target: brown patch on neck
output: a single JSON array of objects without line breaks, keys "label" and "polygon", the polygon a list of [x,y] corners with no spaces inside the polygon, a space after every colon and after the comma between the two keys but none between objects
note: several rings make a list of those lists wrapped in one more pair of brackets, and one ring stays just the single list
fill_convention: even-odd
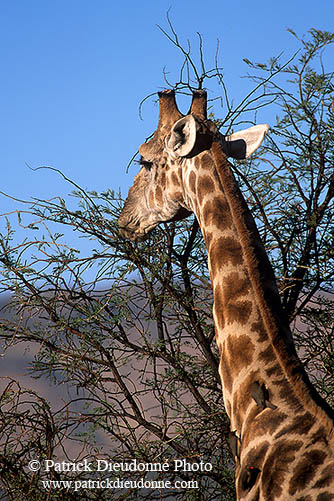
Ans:
[{"label": "brown patch on neck", "polygon": [[202,204],[204,197],[209,193],[213,193],[215,190],[215,186],[213,181],[210,175],[205,175],[200,177],[197,181],[197,197],[199,201],[200,204]]},{"label": "brown patch on neck", "polygon": [[202,211],[202,214],[205,225],[208,226],[212,225],[219,229],[223,231],[232,227],[233,222],[232,219],[227,202],[223,199],[216,197],[212,199],[207,201],[206,202]]},{"label": "brown patch on neck", "polygon": [[[231,272],[228,276],[224,278],[224,285],[216,284],[214,288],[215,311],[217,311],[217,306],[220,306],[224,315],[224,324],[231,324],[235,321],[239,326],[244,326],[248,323],[252,310],[252,304],[249,300],[245,300],[244,297],[248,294],[250,286],[248,279],[245,279],[239,276],[238,272]],[[241,356],[243,356],[243,352],[241,349]]]},{"label": "brown patch on neck", "polygon": [[230,263],[235,266],[242,264],[242,252],[241,247],[239,243],[235,238],[231,237],[224,237],[222,236],[212,240],[209,250],[210,256],[211,267],[214,274],[218,273],[223,266]]}]

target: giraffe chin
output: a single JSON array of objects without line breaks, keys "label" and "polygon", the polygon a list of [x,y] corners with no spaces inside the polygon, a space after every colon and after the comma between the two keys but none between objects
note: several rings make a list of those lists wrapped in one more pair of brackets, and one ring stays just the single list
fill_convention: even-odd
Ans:
[{"label": "giraffe chin", "polygon": [[184,219],[193,213],[182,206],[175,215],[168,219],[163,220],[152,223],[146,227],[140,230],[136,227],[137,228],[132,229],[128,226],[119,226],[119,230],[121,235],[125,238],[135,242],[138,241],[142,241],[146,240],[149,236],[152,230],[157,227],[159,223],[164,222],[176,222]]},{"label": "giraffe chin", "polygon": [[145,232],[140,232],[123,227],[124,228],[120,228],[120,232],[121,236],[134,242],[138,242],[146,240],[148,238],[151,231],[155,226],[154,227],[144,231]]}]

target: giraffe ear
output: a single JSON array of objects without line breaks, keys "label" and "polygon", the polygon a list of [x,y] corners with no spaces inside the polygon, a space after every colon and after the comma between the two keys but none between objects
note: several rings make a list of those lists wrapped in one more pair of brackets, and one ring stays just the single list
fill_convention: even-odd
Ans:
[{"label": "giraffe ear", "polygon": [[185,157],[191,152],[194,147],[196,140],[196,121],[192,115],[188,115],[178,120],[173,126],[171,133],[166,139],[166,147],[169,152],[181,157]]},{"label": "giraffe ear", "polygon": [[229,136],[225,136],[223,143],[223,149],[227,156],[234,158],[239,160],[247,158],[259,147],[263,140],[269,128],[268,124],[261,124],[249,128],[242,131],[236,132]]}]

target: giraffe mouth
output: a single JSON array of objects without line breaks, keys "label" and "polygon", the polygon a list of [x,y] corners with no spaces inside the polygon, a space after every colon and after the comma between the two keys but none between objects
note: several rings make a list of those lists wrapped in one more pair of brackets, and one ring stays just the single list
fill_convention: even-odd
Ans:
[{"label": "giraffe mouth", "polygon": [[133,230],[129,230],[128,228],[124,227],[119,227],[119,231],[121,236],[132,241],[138,241],[142,240],[144,235]]},{"label": "giraffe mouth", "polygon": [[138,220],[134,217],[130,217],[123,211],[118,220],[119,234],[124,238],[128,239],[132,241],[139,241],[145,238],[146,231],[141,228]]},{"label": "giraffe mouth", "polygon": [[[139,228],[138,226],[134,226],[132,229],[130,225],[124,225],[120,224],[120,219],[118,223],[119,227],[119,231],[122,236],[132,241],[143,241],[149,237],[149,235],[154,228],[156,228],[160,221],[154,222],[143,228]],[[164,222],[176,222],[184,219],[193,213],[186,208],[181,208],[174,216]]]},{"label": "giraffe mouth", "polygon": [[148,238],[148,237],[150,233],[156,226],[157,225],[151,225],[153,226],[144,229],[144,231],[140,231],[135,229],[131,229],[128,227],[123,226],[119,226],[119,231],[121,235],[121,236],[134,242],[141,241],[143,241]]}]

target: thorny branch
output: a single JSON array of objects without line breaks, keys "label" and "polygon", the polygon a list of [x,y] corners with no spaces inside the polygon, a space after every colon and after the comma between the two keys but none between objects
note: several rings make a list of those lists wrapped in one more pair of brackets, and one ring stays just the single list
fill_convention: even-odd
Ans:
[{"label": "thorny branch", "polygon": [[[200,474],[200,492],[206,500],[233,496],[233,476],[225,436],[228,426],[223,406],[218,371],[218,352],[214,340],[211,312],[212,297],[206,261],[206,251],[196,220],[161,225],[145,242],[134,244],[123,239],[118,232],[117,221],[123,202],[121,196],[109,190],[104,193],[87,192],[56,169],[52,169],[70,183],[77,209],[59,197],[51,200],[17,200],[18,210],[3,215],[5,223],[0,239],[0,292],[8,294],[1,306],[0,334],[5,356],[30,349],[30,374],[52,383],[49,402],[33,390],[24,389],[18,382],[5,380],[0,402],[1,483],[4,490],[3,499],[28,500],[32,492],[44,496],[40,486],[42,472],[30,474],[25,467],[31,458],[66,458],[70,461],[101,458],[122,462],[134,457],[143,462],[152,462],[152,458],[168,461],[183,457],[190,462],[200,457],[214,465],[212,472]],[[184,47],[167,16],[170,33],[160,29],[183,56],[179,80],[172,86],[178,92],[188,92],[216,79],[222,95],[214,99],[227,103],[227,115],[222,118],[211,116],[219,125],[231,131],[238,123],[256,121],[249,116],[269,103],[277,108],[277,124],[272,126],[268,140],[255,158],[234,165],[240,185],[253,212],[278,277],[283,303],[291,318],[305,365],[309,365],[314,382],[329,402],[334,402],[334,336],[333,325],[334,235],[333,72],[325,73],[324,58],[317,70],[312,67],[320,51],[333,46],[334,35],[312,30],[298,55],[281,64],[279,56],[266,64],[247,62],[254,72],[255,87],[234,107],[218,61],[218,42],[213,69],[206,70],[203,39],[199,34],[199,64],[195,64],[189,42]],[[25,240],[17,238],[14,227],[25,230]],[[59,499],[77,499],[74,495],[59,491]],[[179,499],[186,499],[187,492],[168,492]],[[100,499],[110,499],[110,491],[98,493]],[[153,490],[149,499],[161,499],[161,493]],[[74,243],[74,236],[82,236],[79,250]],[[134,494],[128,491],[120,494],[119,499]],[[180,478],[189,479],[189,474],[181,473]],[[62,478],[54,472],[54,479]]]}]

